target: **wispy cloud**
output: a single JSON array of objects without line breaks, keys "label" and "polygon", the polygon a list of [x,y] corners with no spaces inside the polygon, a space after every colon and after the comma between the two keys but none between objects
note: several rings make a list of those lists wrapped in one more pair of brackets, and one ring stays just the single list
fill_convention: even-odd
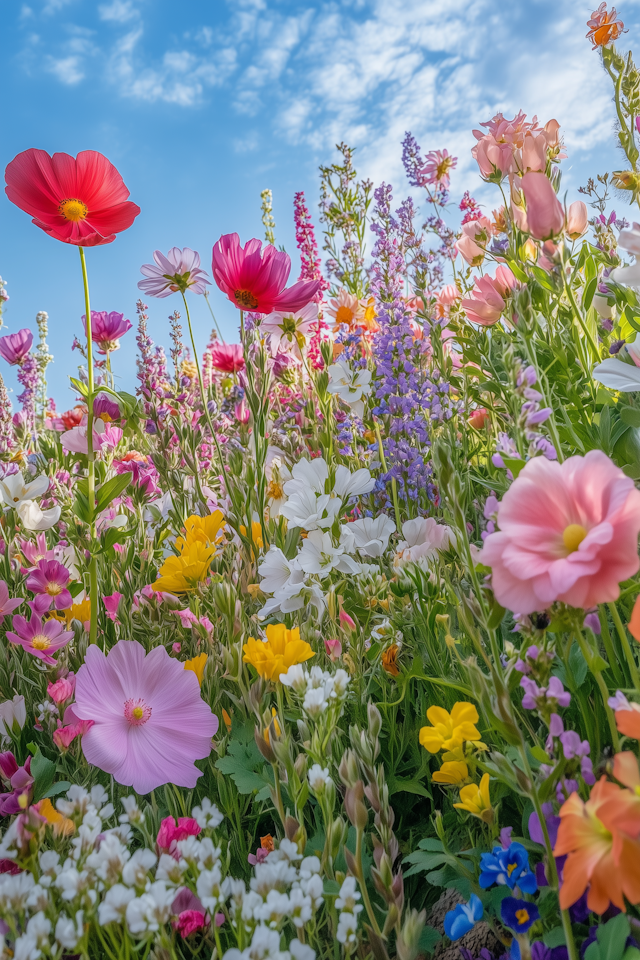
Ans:
[{"label": "wispy cloud", "polygon": [[81,64],[81,57],[71,55],[71,56],[56,59],[50,56],[47,57],[46,62],[48,71],[56,77],[61,82],[66,85],[74,85],[80,82],[84,77],[84,73]]},{"label": "wispy cloud", "polygon": [[112,2],[98,7],[99,16],[102,21],[117,23],[126,23],[138,17],[139,13],[130,0],[112,0]]}]

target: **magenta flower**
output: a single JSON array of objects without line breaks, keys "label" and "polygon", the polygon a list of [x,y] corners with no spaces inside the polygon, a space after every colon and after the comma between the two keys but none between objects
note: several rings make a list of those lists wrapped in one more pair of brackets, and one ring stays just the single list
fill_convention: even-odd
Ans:
[{"label": "magenta flower", "polygon": [[122,415],[119,405],[112,397],[105,393],[99,393],[94,401],[93,408],[94,417],[100,418],[106,423],[120,419]]},{"label": "magenta flower", "polygon": [[169,853],[175,857],[175,859],[179,859],[179,854],[176,847],[177,842],[185,839],[190,836],[196,836],[201,832],[201,828],[195,819],[188,817],[181,817],[176,821],[172,815],[162,819],[156,841],[158,847],[161,852]]},{"label": "magenta flower", "polygon": [[[95,311],[91,310],[92,332],[92,341],[98,344],[99,352],[105,354],[119,348],[119,339],[132,328],[132,323],[119,312]],[[82,315],[82,319],[86,336],[86,315]]]},{"label": "magenta flower", "polygon": [[120,601],[124,595],[120,593],[116,592],[111,595],[102,597],[105,608],[107,617],[114,622],[118,622],[118,609]]},{"label": "magenta flower", "polygon": [[33,333],[25,327],[16,333],[0,337],[0,355],[11,365],[20,365],[28,354],[33,342]]},{"label": "magenta flower", "polygon": [[0,621],[2,621],[5,615],[12,613],[24,600],[21,598],[10,598],[8,587],[5,581],[0,581]]},{"label": "magenta flower", "polygon": [[13,629],[16,633],[8,631],[6,636],[11,643],[22,646],[27,652],[49,664],[55,664],[56,662],[52,655],[67,644],[73,637],[73,631],[63,631],[62,624],[57,620],[52,618],[43,622],[41,617],[33,612],[29,622],[21,615],[14,616],[12,621]]},{"label": "magenta flower", "polygon": [[153,257],[156,265],[150,264],[141,265],[141,271],[147,279],[138,282],[138,288],[150,296],[164,298],[175,292],[184,292],[189,289],[196,294],[204,294],[210,282],[206,273],[200,267],[200,255],[188,247],[181,250],[175,246],[165,255],[159,250],[154,251]]},{"label": "magenta flower", "polygon": [[271,245],[265,245],[263,251],[261,241],[252,238],[242,249],[237,233],[221,236],[214,246],[212,258],[212,273],[218,286],[238,308],[266,314],[276,311],[297,311],[313,300],[321,286],[321,280],[299,281],[285,290],[291,267],[290,256]]},{"label": "magenta flower", "polygon": [[47,688],[47,692],[49,696],[55,703],[59,705],[72,698],[75,688],[75,675],[71,671],[67,676],[61,677],[53,683],[49,682]]},{"label": "magenta flower", "polygon": [[242,344],[225,344],[213,343],[209,350],[209,356],[212,366],[223,372],[230,373],[236,373],[245,369],[245,363]]},{"label": "magenta flower", "polygon": [[46,609],[48,610],[53,602],[56,610],[66,609],[72,605],[72,597],[67,587],[70,577],[68,569],[57,561],[43,559],[38,562],[37,566],[30,574],[26,582],[27,588],[35,594],[45,595],[50,598]]},{"label": "magenta flower", "polygon": [[24,794],[27,800],[31,799],[31,789],[34,779],[30,772],[30,755],[23,766],[19,766],[12,752],[0,753],[0,772],[3,780],[7,781],[11,791],[0,795],[0,815],[5,817],[21,812],[20,799]]},{"label": "magenta flower", "polygon": [[[44,559],[53,559],[55,555],[54,550],[48,548],[45,533],[37,533],[35,545],[32,541],[25,539],[18,540],[17,544],[19,552],[29,566],[36,566],[39,560]],[[0,610],[2,609],[2,605],[0,601]]]},{"label": "magenta flower", "polygon": [[[218,721],[202,698],[197,677],[179,661],[170,657],[164,646],[155,647],[147,654],[138,641],[120,640],[106,655],[95,643],[88,648],[84,662],[76,676],[76,700],[72,708],[73,718],[95,722],[82,739],[83,751],[88,762],[113,775],[118,783],[130,786],[141,796],[166,783],[193,789],[201,773],[194,761],[208,757],[211,750],[211,739],[217,730]],[[64,718],[71,719],[69,707]]]}]

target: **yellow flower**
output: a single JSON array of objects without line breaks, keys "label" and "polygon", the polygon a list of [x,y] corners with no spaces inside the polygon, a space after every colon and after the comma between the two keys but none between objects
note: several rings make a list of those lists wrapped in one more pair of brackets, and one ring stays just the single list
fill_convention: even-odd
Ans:
[{"label": "yellow flower", "polygon": [[433,773],[432,778],[434,782],[446,784],[459,784],[464,782],[468,779],[469,775],[467,764],[463,761],[450,761],[442,764],[439,771]]},{"label": "yellow flower", "polygon": [[46,819],[47,823],[53,827],[54,834],[57,836],[68,836],[75,831],[75,825],[72,820],[65,817],[58,811],[54,807],[49,798],[45,798],[35,806],[39,814]]},{"label": "yellow flower", "polygon": [[[272,715],[272,720],[274,727],[275,732],[278,737],[281,736],[281,729],[277,717],[277,712],[275,707],[272,707],[271,711]],[[264,729],[263,734],[263,738],[267,744],[270,744],[270,737],[269,733],[270,725]]]},{"label": "yellow flower", "polygon": [[443,707],[433,706],[427,710],[427,717],[433,726],[420,728],[419,743],[431,753],[435,753],[442,749],[453,750],[467,740],[480,740],[481,736],[475,726],[479,719],[478,712],[472,704],[465,702],[457,702],[453,707],[450,714]]},{"label": "yellow flower", "polygon": [[[252,530],[251,532],[253,545],[259,549],[263,549],[263,541],[261,524],[257,521],[252,521]],[[240,532],[243,536],[247,536],[247,528],[242,524],[239,528]]]},{"label": "yellow flower", "polygon": [[275,681],[293,665],[304,662],[315,655],[309,644],[300,639],[299,629],[288,630],[284,624],[267,625],[266,631],[267,639],[263,641],[250,637],[243,647],[244,654],[243,661],[252,665],[261,677]]},{"label": "yellow flower", "polygon": [[208,656],[205,652],[184,662],[184,669],[194,672],[197,677],[200,686],[202,685],[203,675]]},{"label": "yellow flower", "polygon": [[201,542],[195,542],[185,548],[180,556],[171,556],[166,559],[159,571],[159,579],[152,584],[153,591],[160,592],[180,593],[196,588],[199,582],[204,581],[208,574],[211,560],[215,552],[215,545],[208,546]]},{"label": "yellow flower", "polygon": [[232,721],[231,717],[224,707],[222,710],[222,717],[228,732],[231,732],[232,726]]},{"label": "yellow flower", "polygon": [[454,807],[465,810],[489,824],[493,822],[494,814],[491,804],[489,786],[490,778],[487,772],[482,777],[479,785],[473,784],[463,787],[460,791],[460,803],[454,804]]},{"label": "yellow flower", "polygon": [[205,517],[191,515],[185,522],[185,536],[176,538],[176,546],[181,553],[194,543],[202,543],[208,546],[219,544],[224,537],[224,516],[220,510],[217,510]]},{"label": "yellow flower", "polygon": [[65,623],[68,628],[72,620],[77,620],[83,623],[90,621],[91,617],[91,604],[89,598],[86,598],[77,604],[73,603],[71,607],[59,612],[51,612],[50,617]]}]

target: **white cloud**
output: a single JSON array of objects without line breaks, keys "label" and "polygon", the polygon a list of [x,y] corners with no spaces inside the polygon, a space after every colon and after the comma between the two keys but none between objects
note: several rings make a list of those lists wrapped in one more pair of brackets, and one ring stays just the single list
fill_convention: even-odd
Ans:
[{"label": "white cloud", "polygon": [[58,59],[49,56],[46,61],[48,71],[54,75],[59,81],[66,85],[74,85],[80,82],[84,77],[84,73],[81,66],[81,59],[79,56],[72,55]]},{"label": "white cloud", "polygon": [[75,1],[76,0],[46,0],[42,10],[42,13],[46,15],[51,15],[57,13],[57,12]]},{"label": "white cloud", "polygon": [[122,23],[126,23],[137,17],[139,13],[130,0],[112,0],[110,4],[100,5],[98,8],[100,19],[107,22]]}]

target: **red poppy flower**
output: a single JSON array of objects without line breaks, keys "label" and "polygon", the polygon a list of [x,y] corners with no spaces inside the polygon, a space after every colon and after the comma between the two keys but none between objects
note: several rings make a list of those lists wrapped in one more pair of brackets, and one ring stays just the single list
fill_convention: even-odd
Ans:
[{"label": "red poppy flower", "polygon": [[76,158],[63,153],[50,156],[43,150],[29,149],[16,156],[8,165],[5,172],[6,194],[13,203],[32,216],[33,222],[51,236],[63,242],[86,247],[112,242],[117,234],[131,226],[141,208],[128,200],[129,192],[116,168],[102,155],[94,151],[81,151]]}]

